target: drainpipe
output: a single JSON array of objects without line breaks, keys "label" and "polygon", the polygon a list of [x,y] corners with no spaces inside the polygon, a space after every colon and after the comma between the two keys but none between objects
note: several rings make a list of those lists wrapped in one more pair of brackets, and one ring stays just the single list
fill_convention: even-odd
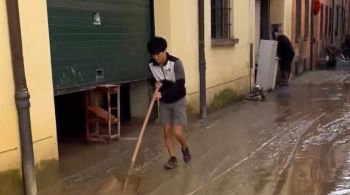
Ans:
[{"label": "drainpipe", "polygon": [[310,70],[313,70],[314,69],[313,65],[314,66],[313,62],[314,60],[314,46],[315,42],[314,37],[314,4],[315,4],[314,0],[312,0],[311,3],[310,14],[311,12],[310,21],[311,19],[310,23],[311,27],[310,32]]},{"label": "drainpipe", "polygon": [[206,96],[206,64],[205,55],[204,28],[204,0],[198,0],[198,21],[199,41],[199,67],[200,87],[200,118],[204,119],[207,115]]},{"label": "drainpipe", "polygon": [[19,13],[18,0],[6,0],[8,19],[9,32],[11,49],[13,70],[15,85],[15,98],[18,117],[19,128],[22,172],[23,183],[24,191],[26,195],[36,195],[37,191],[34,160],[30,116],[29,107],[30,109],[30,97],[26,83],[24,64],[22,48],[21,32],[20,25]]}]

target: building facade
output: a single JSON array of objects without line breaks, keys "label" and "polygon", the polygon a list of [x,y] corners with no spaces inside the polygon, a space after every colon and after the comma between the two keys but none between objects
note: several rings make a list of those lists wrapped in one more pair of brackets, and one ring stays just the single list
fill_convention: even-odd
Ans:
[{"label": "building facade", "polygon": [[[58,156],[53,91],[49,39],[46,1],[37,1],[33,2],[19,1],[20,18],[22,35],[23,55],[28,88],[31,96],[30,101],[31,105],[30,110],[32,135],[35,160],[38,176],[42,173],[49,169],[57,169]],[[6,5],[6,1],[0,1],[1,16],[0,23],[1,28],[0,33],[1,45],[0,50],[1,56],[0,60],[2,65],[0,83],[0,123],[2,127],[0,129],[1,134],[0,143],[0,182],[1,180],[0,194],[21,194],[21,166],[20,145],[18,121],[15,99],[15,90],[9,37]]]},{"label": "building facade", "polygon": [[[80,121],[62,117],[67,114],[83,116],[83,92],[94,86],[105,83],[116,83],[128,86],[124,104],[129,104],[127,111],[134,117],[143,117],[151,97],[152,91],[147,81],[147,65],[149,57],[146,51],[147,40],[154,35],[165,37],[168,42],[168,51],[183,60],[186,77],[186,85],[188,96],[188,112],[197,115],[200,109],[199,27],[198,1],[178,0],[143,0],[110,2],[109,0],[84,2],[75,0],[64,1],[52,0],[40,0],[35,2],[19,1],[19,9],[25,70],[30,97],[31,126],[38,185],[46,185],[50,180],[45,173],[57,173],[59,160],[59,138],[60,128],[75,129],[82,126]],[[314,14],[315,0],[204,0],[204,46],[206,65],[206,104],[209,111],[222,108],[246,96],[254,84],[255,65],[259,56],[258,50],[260,39],[272,39],[271,31],[277,27],[292,40],[296,54],[292,68],[294,76],[315,69],[324,55],[324,47],[330,44],[340,45],[350,30],[349,19],[350,0],[320,0],[320,11]],[[1,69],[0,88],[0,131],[2,135],[0,139],[0,194],[21,194],[21,163],[18,121],[15,98],[15,90],[7,19],[6,1],[1,1],[0,38]],[[63,107],[66,112],[60,113]]]}]

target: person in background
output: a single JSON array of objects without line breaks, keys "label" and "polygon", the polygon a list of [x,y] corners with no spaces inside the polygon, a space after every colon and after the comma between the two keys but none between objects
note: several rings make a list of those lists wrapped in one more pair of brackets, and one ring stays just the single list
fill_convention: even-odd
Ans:
[{"label": "person in background", "polygon": [[291,69],[291,65],[295,54],[292,44],[288,37],[282,33],[277,30],[279,29],[274,29],[273,32],[273,36],[274,40],[278,41],[277,51],[277,55],[279,58],[279,64],[280,70],[281,80],[279,84],[283,86],[287,86],[290,78]]}]

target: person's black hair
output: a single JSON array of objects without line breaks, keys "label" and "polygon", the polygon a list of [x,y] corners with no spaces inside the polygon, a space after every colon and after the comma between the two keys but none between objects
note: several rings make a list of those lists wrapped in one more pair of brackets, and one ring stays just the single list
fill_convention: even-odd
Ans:
[{"label": "person's black hair", "polygon": [[158,54],[159,52],[163,52],[165,51],[167,47],[167,43],[165,39],[161,37],[156,37],[158,36],[154,37],[148,42],[147,47],[148,52],[152,55],[154,54]]},{"label": "person's black hair", "polygon": [[272,38],[274,39],[276,35],[274,34],[280,31],[276,28],[274,28],[272,32]]}]

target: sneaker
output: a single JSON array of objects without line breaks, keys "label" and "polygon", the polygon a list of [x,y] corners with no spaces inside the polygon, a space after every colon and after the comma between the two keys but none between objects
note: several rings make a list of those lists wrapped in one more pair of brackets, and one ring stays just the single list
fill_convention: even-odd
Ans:
[{"label": "sneaker", "polygon": [[167,169],[173,169],[177,167],[177,158],[175,156],[171,156],[173,157],[170,157],[167,163],[166,162],[164,167]]},{"label": "sneaker", "polygon": [[191,160],[191,155],[187,146],[185,149],[182,149],[183,159],[185,163],[189,163]]}]

